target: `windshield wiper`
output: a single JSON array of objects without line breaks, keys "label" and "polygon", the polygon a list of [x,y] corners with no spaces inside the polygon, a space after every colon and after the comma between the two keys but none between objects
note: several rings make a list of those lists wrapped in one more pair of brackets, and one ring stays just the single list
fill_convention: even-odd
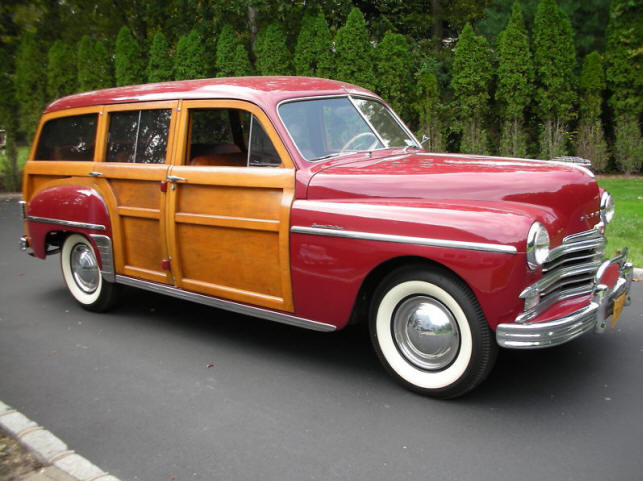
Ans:
[{"label": "windshield wiper", "polygon": [[309,160],[314,161],[323,160],[336,157],[348,155],[355,153],[360,151],[343,151],[345,152],[340,152],[332,153],[319,157],[311,159]]}]

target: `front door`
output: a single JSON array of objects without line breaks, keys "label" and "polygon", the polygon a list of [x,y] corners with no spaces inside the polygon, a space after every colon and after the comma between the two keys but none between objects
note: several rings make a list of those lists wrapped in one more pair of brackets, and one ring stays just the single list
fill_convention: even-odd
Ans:
[{"label": "front door", "polygon": [[293,311],[289,259],[289,215],[294,193],[295,172],[289,155],[264,112],[251,103],[221,99],[217,101],[186,101],[182,103],[175,149],[175,163],[169,171],[170,187],[168,199],[168,241],[175,284],[183,289],[241,302],[288,311]]},{"label": "front door", "polygon": [[176,124],[178,101],[107,106],[104,110],[103,117],[106,127],[99,130],[107,135],[106,150],[99,162],[94,164],[96,170],[93,174],[102,190],[108,193],[113,212],[112,221],[116,273],[160,283],[172,283],[171,275],[162,261],[168,258],[166,224],[166,195],[162,191],[168,172],[172,145],[168,145],[169,134]]}]

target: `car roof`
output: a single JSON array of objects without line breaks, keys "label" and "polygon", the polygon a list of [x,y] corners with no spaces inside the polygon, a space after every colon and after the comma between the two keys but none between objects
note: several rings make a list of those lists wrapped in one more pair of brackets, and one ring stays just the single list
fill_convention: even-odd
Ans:
[{"label": "car roof", "polygon": [[278,76],[218,78],[179,81],[120,87],[82,93],[64,97],[53,102],[46,108],[45,113],[72,108],[123,103],[185,99],[238,99],[252,102],[265,109],[272,110],[280,101],[296,98],[333,95],[360,94],[374,96],[370,91],[354,85],[340,81],[309,77]]}]

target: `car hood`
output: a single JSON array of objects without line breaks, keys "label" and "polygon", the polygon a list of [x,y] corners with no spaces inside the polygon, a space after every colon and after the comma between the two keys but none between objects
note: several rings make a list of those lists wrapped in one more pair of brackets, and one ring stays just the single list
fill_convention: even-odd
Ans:
[{"label": "car hood", "polygon": [[581,166],[557,162],[464,155],[417,153],[393,155],[365,157],[317,166],[318,172],[310,179],[307,199],[347,199],[361,198],[425,200],[450,205],[467,203],[495,209],[522,210],[550,226],[550,235],[557,236],[591,229],[599,220],[598,212],[600,201],[599,189],[591,172]]}]

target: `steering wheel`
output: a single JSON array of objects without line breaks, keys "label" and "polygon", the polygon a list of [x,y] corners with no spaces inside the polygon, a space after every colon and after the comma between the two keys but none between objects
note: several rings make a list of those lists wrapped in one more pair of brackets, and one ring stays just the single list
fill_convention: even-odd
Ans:
[{"label": "steering wheel", "polygon": [[379,142],[379,140],[375,134],[371,132],[363,132],[354,136],[346,142],[340,151],[341,152],[346,150],[350,150],[347,148],[353,143],[361,138],[366,137],[373,137],[374,141],[369,146],[367,150],[370,150],[376,146]]}]

